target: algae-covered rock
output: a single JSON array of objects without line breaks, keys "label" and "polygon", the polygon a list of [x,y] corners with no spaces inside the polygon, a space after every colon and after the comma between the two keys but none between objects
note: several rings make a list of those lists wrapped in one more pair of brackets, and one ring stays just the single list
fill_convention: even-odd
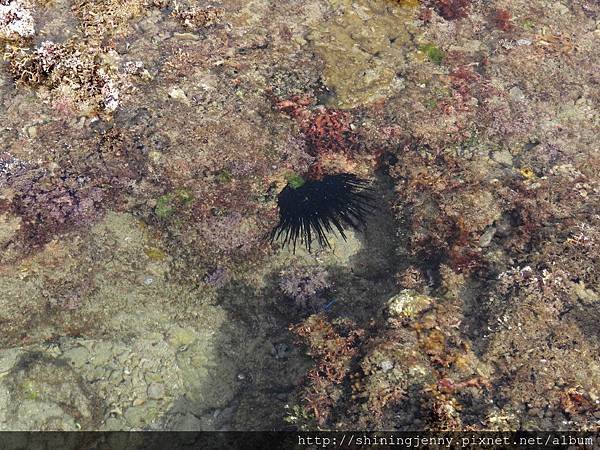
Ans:
[{"label": "algae-covered rock", "polygon": [[407,54],[406,45],[410,40],[409,29],[417,11],[413,2],[396,2],[385,0],[363,0],[356,2],[345,0],[332,0],[331,5],[335,12],[331,20],[314,29],[308,36],[325,63],[323,78],[325,82],[335,93],[330,103],[341,108],[350,108],[371,103],[402,90],[404,84],[398,74],[402,72]]},{"label": "algae-covered rock", "polygon": [[6,390],[10,395],[1,397],[2,405],[2,410],[7,412],[0,426],[5,430],[58,430],[73,431],[87,426],[97,419],[96,400],[94,396],[87,388],[81,376],[75,373],[72,368],[60,359],[54,359],[41,353],[31,352],[22,355],[10,371],[0,380],[0,390]]},{"label": "algae-covered rock", "polygon": [[0,214],[0,247],[7,243],[13,238],[16,233],[20,228],[21,220],[19,217],[10,216],[7,214]]},{"label": "algae-covered rock", "polygon": [[411,318],[431,307],[434,300],[430,297],[409,289],[405,289],[398,294],[394,296],[387,301],[386,308],[387,312],[390,317],[404,319]]},{"label": "algae-covered rock", "polygon": [[[596,429],[600,415],[599,349],[600,247],[598,125],[598,2],[427,0],[221,0],[204,4],[188,0],[0,0],[0,346],[0,429],[277,429],[283,427],[284,406],[299,395],[292,415],[332,429]],[[292,187],[330,173],[347,172],[371,180],[376,209],[363,228],[330,240],[331,248],[314,251],[281,249],[264,239],[278,222],[277,197],[287,176]],[[318,313],[323,322],[303,322],[301,335],[318,357],[304,384],[308,363],[288,329],[302,319],[281,297],[295,291],[277,290],[277,273],[298,261],[329,274],[302,312]]]}]

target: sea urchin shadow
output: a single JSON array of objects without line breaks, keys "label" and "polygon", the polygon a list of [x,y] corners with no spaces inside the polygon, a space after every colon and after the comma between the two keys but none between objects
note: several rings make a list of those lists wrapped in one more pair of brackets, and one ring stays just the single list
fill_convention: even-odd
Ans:
[{"label": "sea urchin shadow", "polygon": [[352,174],[325,175],[321,180],[306,180],[299,186],[294,186],[291,182],[279,193],[278,202],[280,218],[278,225],[273,229],[270,235],[270,240],[275,241],[282,237],[284,245],[292,244],[294,253],[298,242],[310,251],[312,243],[315,239],[322,248],[331,246],[327,238],[327,233],[337,230],[343,239],[346,240],[345,228],[359,229],[365,225],[367,214],[373,210],[372,198],[369,194],[368,182]]}]

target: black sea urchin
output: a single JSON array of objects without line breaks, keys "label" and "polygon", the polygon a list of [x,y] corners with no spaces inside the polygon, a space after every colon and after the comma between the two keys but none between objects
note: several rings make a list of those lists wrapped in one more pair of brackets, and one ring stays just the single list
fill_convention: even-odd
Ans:
[{"label": "black sea urchin", "polygon": [[373,209],[371,198],[368,194],[367,182],[352,174],[325,175],[321,180],[303,180],[297,177],[289,181],[288,185],[281,191],[278,197],[278,202],[280,218],[278,225],[272,230],[270,237],[272,242],[283,236],[283,245],[293,244],[294,253],[298,241],[310,251],[312,242],[315,238],[321,247],[330,247],[326,233],[337,230],[345,241],[347,239],[343,229],[348,227],[357,229],[365,224],[367,214]]}]

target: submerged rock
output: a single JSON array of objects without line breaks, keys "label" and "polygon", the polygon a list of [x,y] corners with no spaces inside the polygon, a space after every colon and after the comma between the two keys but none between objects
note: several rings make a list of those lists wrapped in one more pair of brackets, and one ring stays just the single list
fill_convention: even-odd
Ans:
[{"label": "submerged rock", "polygon": [[434,301],[434,299],[430,297],[409,289],[405,289],[398,294],[388,300],[386,306],[386,310],[388,315],[393,318],[405,319],[413,317],[419,314],[430,307]]},{"label": "submerged rock", "polygon": [[332,0],[331,4],[337,11],[330,21],[320,25],[309,34],[308,38],[325,62],[324,81],[336,94],[330,99],[333,105],[342,108],[350,108],[369,104],[386,97],[397,93],[403,89],[402,79],[396,75],[402,72],[407,56],[406,44],[410,39],[409,28],[418,11],[413,4],[405,4],[384,0],[362,0],[358,2],[352,2],[345,0]]}]

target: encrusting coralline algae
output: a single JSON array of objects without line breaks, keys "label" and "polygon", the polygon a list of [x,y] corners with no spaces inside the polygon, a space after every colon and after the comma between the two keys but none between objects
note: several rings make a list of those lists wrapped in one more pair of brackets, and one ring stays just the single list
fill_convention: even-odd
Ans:
[{"label": "encrusting coralline algae", "polygon": [[28,1],[14,0],[3,0],[0,4],[0,38],[9,39],[21,37],[24,38],[33,36],[35,32],[35,25],[31,10],[31,5]]}]

